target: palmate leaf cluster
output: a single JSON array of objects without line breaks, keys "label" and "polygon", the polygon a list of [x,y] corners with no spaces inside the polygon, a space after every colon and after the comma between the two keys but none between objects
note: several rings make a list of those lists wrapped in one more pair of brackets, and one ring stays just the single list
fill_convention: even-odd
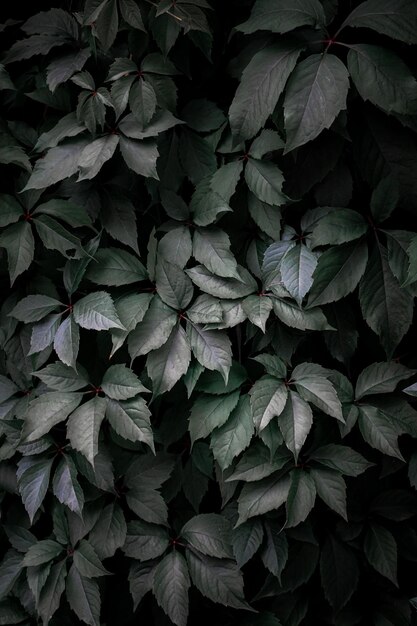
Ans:
[{"label": "palmate leaf cluster", "polygon": [[417,368],[414,299],[417,294],[417,65],[417,4],[412,0],[228,0],[83,0],[57,3],[40,10],[12,6],[0,29],[0,164],[2,175],[0,202],[0,471],[1,509],[0,624],[176,625],[261,626],[355,625],[406,626],[417,623],[417,511]]}]

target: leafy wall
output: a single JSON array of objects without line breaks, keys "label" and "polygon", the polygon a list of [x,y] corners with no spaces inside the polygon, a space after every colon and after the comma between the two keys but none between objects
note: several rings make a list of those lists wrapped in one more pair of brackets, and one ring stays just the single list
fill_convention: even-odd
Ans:
[{"label": "leafy wall", "polygon": [[0,469],[1,507],[0,624],[205,626],[416,625],[417,497],[416,327],[412,308],[417,291],[417,83],[416,79],[417,5],[414,0],[158,0],[90,0],[57,3],[27,8],[12,3],[0,31],[0,161],[2,186],[0,200]]}]

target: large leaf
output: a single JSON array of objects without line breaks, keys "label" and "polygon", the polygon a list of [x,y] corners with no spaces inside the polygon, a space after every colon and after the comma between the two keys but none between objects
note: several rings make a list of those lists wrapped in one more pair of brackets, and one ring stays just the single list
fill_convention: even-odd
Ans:
[{"label": "large leaf", "polygon": [[46,393],[36,399],[31,401],[29,405],[29,410],[26,418],[23,432],[23,436],[28,441],[33,441],[41,437],[50,431],[52,427],[66,419],[77,407],[80,403],[82,398],[82,394],[69,392],[65,393],[56,391]]},{"label": "large leaf", "polygon": [[149,353],[147,360],[147,370],[153,384],[153,394],[156,396],[170,390],[187,371],[191,360],[191,351],[188,339],[183,328],[179,325],[173,329],[167,342],[159,348]]},{"label": "large leaf", "polygon": [[264,429],[274,417],[278,417],[283,411],[287,401],[288,390],[283,381],[279,380],[272,376],[267,375],[258,380],[253,386],[250,391],[250,401],[254,424],[259,431]]},{"label": "large leaf", "polygon": [[68,421],[67,434],[73,448],[82,453],[93,466],[94,464],[94,459],[98,451],[98,439],[100,427],[105,415],[106,405],[106,400],[97,396],[83,404],[75,411],[71,415]]},{"label": "large leaf", "polygon": [[215,396],[201,395],[195,402],[191,411],[189,429],[192,442],[205,437],[209,434],[216,428],[224,424],[233,410],[236,406],[239,399],[239,390],[230,394]]},{"label": "large leaf", "polygon": [[8,260],[8,266],[11,286],[13,285],[17,277],[30,267],[34,255],[35,243],[30,224],[26,222],[21,222],[11,226],[0,234],[0,247],[5,248],[7,252]]},{"label": "large leaf", "polygon": [[189,567],[191,578],[194,584],[203,595],[213,601],[238,609],[250,609],[249,605],[243,600],[243,577],[233,561],[226,559],[217,559],[193,552],[187,550],[187,560]]},{"label": "large leaf", "polygon": [[232,362],[231,344],[227,334],[221,331],[212,330],[206,330],[200,325],[187,322],[187,333],[194,356],[202,366],[210,370],[215,370],[220,372],[226,384],[227,384],[229,372]]},{"label": "large leaf", "polygon": [[363,27],[370,28],[380,33],[409,44],[417,44],[417,38],[416,30],[417,24],[417,11],[415,3],[409,0],[367,0],[358,5],[348,16],[343,23],[343,27],[347,26],[354,27]]},{"label": "large leaf", "polygon": [[356,589],[359,578],[359,570],[357,560],[353,551],[335,538],[331,534],[325,541],[321,554],[320,561],[320,570],[323,589],[326,597],[333,608],[338,611],[344,607]]},{"label": "large leaf", "polygon": [[312,426],[313,417],[312,412],[309,406],[296,392],[290,391],[284,408],[280,415],[278,423],[288,449],[293,453],[296,463],[301,449]]},{"label": "large leaf", "polygon": [[230,415],[226,423],[214,430],[211,436],[211,441],[210,445],[215,458],[222,470],[230,466],[234,458],[244,450],[250,443],[254,430],[253,421],[248,396],[241,396],[235,408]]},{"label": "large leaf", "polygon": [[272,32],[285,33],[301,26],[311,26],[316,27],[324,23],[325,17],[321,4],[316,0],[276,0],[273,4],[267,0],[258,0],[255,4],[249,19],[237,28],[247,34],[255,32],[257,30],[271,30]]},{"label": "large leaf", "polygon": [[158,565],[155,570],[153,580],[153,591],[158,603],[176,626],[186,626],[188,614],[188,589],[190,586],[190,582],[187,565],[183,556],[174,550],[163,559]]},{"label": "large leaf", "polygon": [[74,319],[82,328],[98,330],[107,330],[111,328],[116,328],[125,330],[119,319],[112,299],[108,293],[101,291],[94,292],[82,298],[76,302],[73,308]]},{"label": "large leaf", "polygon": [[79,159],[83,151],[87,144],[87,140],[81,139],[65,145],[59,146],[49,149],[45,157],[38,159],[31,175],[24,189],[43,189],[73,175],[77,172]]},{"label": "large leaf", "polygon": [[317,306],[331,302],[334,302],[346,296],[356,288],[365,271],[368,258],[368,253],[366,244],[362,239],[357,242],[344,244],[340,246],[330,248],[320,256],[313,277],[313,282],[310,292],[308,302],[309,306]]},{"label": "large leaf", "polygon": [[279,98],[284,89],[287,80],[295,66],[300,51],[299,47],[282,43],[277,44],[263,48],[253,56],[243,72],[241,81],[229,110],[229,118],[232,131],[236,138],[243,140],[249,139],[256,134],[273,112]]},{"label": "large leaf", "polygon": [[232,558],[233,554],[231,544],[231,528],[230,524],[224,517],[214,514],[202,514],[194,517],[184,525],[181,531],[181,537],[186,540],[188,544],[203,554],[214,557],[223,558]]},{"label": "large leaf", "polygon": [[364,550],[366,557],[371,565],[383,576],[387,578],[397,586],[397,546],[394,538],[390,532],[381,525],[373,523],[368,530],[364,542]]},{"label": "large leaf", "polygon": [[407,331],[412,321],[412,300],[408,293],[400,287],[398,282],[393,274],[388,262],[386,249],[379,243],[374,249],[369,259],[366,271],[359,288],[359,299],[363,315],[370,328],[378,335],[388,357],[391,358],[395,349]]},{"label": "large leaf", "polygon": [[135,330],[130,334],[128,339],[129,353],[133,359],[137,357],[159,348],[165,344],[178,320],[178,316],[176,312],[162,301],[159,296],[155,296],[145,314],[142,321],[137,325]]},{"label": "large leaf", "polygon": [[370,365],[361,372],[356,383],[355,394],[356,400],[364,396],[369,395],[389,392],[394,391],[399,382],[414,375],[416,370],[409,369],[397,362],[383,362]]},{"label": "large leaf", "polygon": [[334,55],[327,53],[311,55],[297,65],[288,82],[284,104],[285,125],[287,136],[286,153],[314,139],[325,129],[330,127],[342,109],[346,109],[346,98],[349,86],[349,80],[347,70],[341,61]]},{"label": "large leaf", "polygon": [[284,256],[280,265],[280,270],[283,284],[288,291],[300,306],[304,297],[310,289],[313,283],[313,275],[317,265],[317,258],[305,245],[301,244],[290,249]]},{"label": "large leaf", "polygon": [[388,112],[395,112],[401,114],[415,114],[417,110],[417,82],[411,72],[402,60],[392,52],[385,48],[367,44],[355,44],[348,53],[348,65],[350,73],[357,89],[364,100],[368,100]]},{"label": "large leaf", "polygon": [[276,474],[257,482],[245,484],[238,501],[239,505],[239,516],[238,525],[244,522],[249,518],[277,509],[287,501],[288,494],[290,486],[290,479],[288,476],[282,477],[280,473]]}]

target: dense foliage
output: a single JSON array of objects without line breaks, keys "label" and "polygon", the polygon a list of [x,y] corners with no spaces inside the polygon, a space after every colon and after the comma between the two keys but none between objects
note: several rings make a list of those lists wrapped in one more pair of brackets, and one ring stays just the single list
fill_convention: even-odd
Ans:
[{"label": "dense foliage", "polygon": [[413,302],[417,292],[417,63],[417,3],[413,0],[82,0],[57,2],[42,9],[12,5],[0,29],[0,158],[2,177],[0,204],[0,471],[1,503],[0,624],[205,626],[409,625],[417,623],[417,442],[417,360]]}]

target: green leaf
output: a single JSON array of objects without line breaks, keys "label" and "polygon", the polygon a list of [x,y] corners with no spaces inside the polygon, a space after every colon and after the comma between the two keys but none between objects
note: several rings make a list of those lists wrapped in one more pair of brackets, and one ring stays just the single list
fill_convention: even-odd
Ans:
[{"label": "green leaf", "polygon": [[153,435],[150,420],[151,414],[143,399],[139,396],[133,399],[124,402],[108,401],[106,408],[106,417],[109,421],[112,427],[118,435],[132,442],[139,441],[146,443],[154,451]]},{"label": "green leaf", "polygon": [[62,392],[53,391],[44,394],[29,403],[29,410],[26,416],[22,436],[27,441],[34,441],[38,439],[49,432],[53,426],[65,420],[77,407],[80,403],[82,398],[82,393]]},{"label": "green leaf", "polygon": [[80,338],[79,335],[79,327],[75,322],[72,314],[70,314],[60,325],[55,335],[54,342],[54,348],[57,355],[64,364],[76,370],[76,362],[78,354]]},{"label": "green leaf", "polygon": [[189,545],[200,553],[213,557],[222,558],[233,558],[233,554],[231,544],[231,528],[230,524],[225,518],[220,515],[214,514],[202,514],[194,517],[185,524],[182,529],[180,535]]},{"label": "green leaf", "polygon": [[262,202],[253,194],[249,192],[248,202],[248,206],[251,217],[260,229],[275,240],[281,229],[281,214],[279,209]]},{"label": "green leaf", "polygon": [[327,379],[325,369],[322,374],[322,370],[321,366],[318,367],[311,363],[304,363],[297,366],[292,372],[291,379],[295,384],[298,392],[303,399],[312,403],[324,412],[343,422],[344,422],[341,403],[337,395],[336,389],[331,382]]},{"label": "green leaf", "polygon": [[193,444],[198,439],[204,438],[212,432],[216,428],[223,425],[228,419],[231,413],[238,403],[239,397],[239,391],[234,392],[226,395],[214,396],[202,395],[198,397],[193,406],[191,411],[189,425],[190,436]]},{"label": "green leaf", "polygon": [[0,247],[5,248],[7,252],[8,260],[8,265],[11,287],[13,285],[17,277],[30,267],[34,256],[35,243],[30,224],[27,222],[21,222],[7,228],[0,236]]},{"label": "green leaf", "polygon": [[403,460],[403,457],[398,447],[398,435],[397,428],[389,414],[384,412],[377,407],[365,404],[359,405],[359,417],[358,421],[360,430],[362,435],[365,440],[371,447],[375,448],[384,454]]},{"label": "green leaf", "polygon": [[333,328],[328,322],[322,311],[319,307],[314,307],[303,311],[297,304],[287,300],[277,298],[273,298],[273,303],[274,311],[277,317],[286,325],[303,331],[308,330],[333,330]]},{"label": "green leaf", "polygon": [[178,626],[186,626],[188,615],[188,590],[190,586],[190,580],[188,572],[187,564],[183,556],[175,550],[163,558],[155,570],[153,578],[153,592],[159,605],[169,617],[172,622]]},{"label": "green leaf", "polygon": [[103,566],[93,547],[84,539],[80,541],[80,542],[74,552],[73,558],[74,565],[80,574],[88,578],[92,578],[109,574],[109,573]]},{"label": "green leaf", "polygon": [[156,558],[160,556],[165,552],[169,545],[169,536],[166,528],[138,520],[134,520],[127,525],[127,534],[125,543],[123,547],[123,552],[128,556],[143,561]]},{"label": "green leaf", "polygon": [[162,301],[158,296],[154,296],[149,307],[145,313],[142,321],[137,325],[135,330],[130,334],[128,340],[129,352],[132,360],[151,351],[159,348],[165,344],[169,338],[172,331],[178,320],[178,316],[176,312]]},{"label": "green leaf", "polygon": [[288,392],[287,388],[282,381],[278,380],[272,376],[267,375],[256,381],[250,391],[250,401],[253,419],[256,429],[260,431],[264,429],[274,417],[279,417],[284,409],[287,401]]},{"label": "green leaf", "polygon": [[83,454],[93,467],[94,465],[94,459],[98,451],[98,438],[100,427],[105,415],[106,407],[106,400],[97,396],[85,403],[72,413],[68,421],[67,432],[67,436],[73,448]]},{"label": "green leaf", "polygon": [[223,277],[240,279],[237,269],[237,263],[233,255],[230,250],[230,242],[229,238],[225,232],[216,228],[208,228],[204,229],[196,228],[193,239],[193,255],[196,260],[206,266],[209,271],[218,276]]},{"label": "green leaf", "polygon": [[186,226],[178,226],[166,234],[161,239],[158,246],[158,255],[167,261],[176,265],[183,269],[192,255],[192,243],[190,229]]},{"label": "green leaf", "polygon": [[239,515],[238,526],[250,518],[277,509],[287,501],[290,485],[290,480],[289,476],[282,477],[281,473],[276,473],[271,476],[257,482],[251,482],[244,485],[238,500],[238,507]]},{"label": "green leaf", "polygon": [[282,443],[282,438],[277,447],[273,452],[261,442],[257,442],[246,451],[237,465],[234,472],[227,478],[227,481],[242,480],[246,482],[251,482],[256,481],[271,475],[279,470],[283,469],[286,464],[291,461],[290,453],[283,447],[279,447]]},{"label": "green leaf", "polygon": [[249,605],[244,601],[243,590],[243,578],[235,563],[230,560],[217,559],[192,552],[187,550],[187,560],[192,581],[202,595],[215,602],[238,609],[250,609]]},{"label": "green leaf", "polygon": [[388,393],[394,391],[398,383],[402,380],[409,378],[415,374],[416,370],[409,369],[399,363],[394,362],[388,362],[374,363],[363,370],[357,379],[355,391],[355,397],[357,400],[367,395],[383,393]]},{"label": "green leaf", "polygon": [[368,226],[361,214],[354,210],[338,208],[325,207],[316,209],[310,212],[310,224],[304,224],[303,229],[310,232],[309,238],[312,248],[319,246],[341,244],[357,239],[367,232]]},{"label": "green leaf", "polygon": [[39,614],[42,619],[44,624],[47,624],[59,607],[62,594],[65,588],[65,581],[67,574],[66,563],[66,559],[64,559],[52,566],[45,583],[40,593],[37,609]]},{"label": "green leaf", "polygon": [[181,377],[187,373],[191,359],[191,351],[187,336],[183,328],[179,325],[173,329],[167,342],[162,346],[149,354],[146,363],[148,374],[151,379],[153,384],[152,389],[154,396],[159,395],[171,390],[174,385],[179,381]]},{"label": "green leaf", "polygon": [[347,446],[343,446],[336,444],[328,444],[318,448],[309,456],[309,460],[313,460],[333,470],[335,470],[347,475],[356,477],[374,464],[368,462],[363,456],[353,449]]},{"label": "green leaf", "polygon": [[335,247],[331,247],[320,256],[313,277],[313,283],[310,291],[308,303],[308,307],[321,305],[339,300],[353,291],[357,286],[365,271],[368,259],[368,251],[365,241],[359,240],[358,242],[348,243]]},{"label": "green leaf", "polygon": [[284,106],[285,126],[287,137],[285,152],[288,152],[314,139],[325,129],[331,126],[340,112],[346,108],[346,99],[349,86],[349,76],[344,64],[334,55],[326,53],[311,55],[297,65],[289,80],[286,91]]},{"label": "green leaf", "polygon": [[130,568],[129,577],[129,584],[135,611],[145,594],[149,592],[152,588],[154,573],[156,566],[158,562],[153,560],[143,563],[133,562]]},{"label": "green leaf", "polygon": [[26,323],[39,321],[40,320],[53,311],[59,306],[62,306],[60,302],[54,298],[44,295],[32,295],[24,298],[15,306],[9,314],[19,320]]},{"label": "green leaf", "polygon": [[417,82],[408,67],[396,54],[385,48],[367,44],[356,44],[351,46],[347,59],[349,71],[356,87],[364,100],[368,100],[389,113],[394,112],[405,115],[417,113]]},{"label": "green leaf", "polygon": [[308,26],[317,27],[325,23],[325,17],[323,8],[317,0],[278,0],[272,4],[267,0],[257,0],[255,4],[249,19],[237,28],[248,35],[258,30],[267,30],[282,34],[302,26]]},{"label": "green leaf", "polygon": [[314,480],[318,496],[334,511],[343,517],[344,520],[347,521],[346,503],[346,485],[344,480],[340,474],[334,471],[321,469],[310,469],[310,475]]},{"label": "green leaf", "polygon": [[181,160],[185,173],[194,185],[198,185],[198,183],[207,177],[215,173],[216,169],[216,157],[212,148],[207,140],[193,132],[187,131],[182,132],[180,142],[180,152]]},{"label": "green leaf", "polygon": [[24,506],[32,523],[36,513],[41,505],[46,494],[49,484],[49,480],[53,459],[40,457],[36,458],[31,463],[19,466],[18,477],[18,486]]},{"label": "green leaf", "polygon": [[107,330],[111,328],[116,328],[125,330],[118,317],[115,309],[113,301],[109,294],[103,291],[100,291],[91,293],[77,301],[74,305],[73,310],[74,320],[83,328],[97,330]]},{"label": "green leaf", "polygon": [[99,588],[96,582],[81,575],[75,566],[76,565],[72,565],[69,571],[66,583],[66,597],[71,608],[80,620],[91,626],[99,626],[100,622],[100,607],[101,601]]},{"label": "green leaf", "polygon": [[117,503],[113,502],[104,507],[97,522],[89,534],[89,541],[100,559],[104,559],[113,556],[117,549],[124,545],[127,531],[127,527],[122,509]]},{"label": "green leaf", "polygon": [[129,104],[133,115],[141,127],[144,128],[151,120],[155,112],[157,101],[155,92],[150,83],[143,80],[143,78],[139,78],[131,87],[129,95]]},{"label": "green leaf", "polygon": [[187,307],[193,296],[194,291],[192,282],[185,272],[181,268],[170,261],[165,260],[162,258],[158,260],[156,267],[156,288],[159,296],[165,303],[173,308],[181,311]]},{"label": "green leaf", "polygon": [[0,375],[0,403],[2,403],[9,399],[13,395],[19,390],[17,386],[9,379],[4,376]]},{"label": "green leaf", "polygon": [[30,189],[43,189],[75,174],[78,169],[78,163],[81,155],[88,142],[84,138],[73,142],[70,142],[65,145],[50,148],[45,157],[37,159],[32,173],[23,191]]},{"label": "green leaf", "polygon": [[5,227],[9,225],[18,221],[22,217],[23,213],[23,208],[17,201],[13,196],[6,194],[0,194],[0,206],[1,210],[0,221],[0,227]]},{"label": "green leaf", "polygon": [[146,270],[140,261],[132,254],[122,249],[112,247],[110,248],[102,248],[98,250],[94,257],[94,261],[89,266],[86,275],[87,278],[93,282],[101,285],[116,286],[125,285],[146,280],[147,276]]},{"label": "green leaf", "polygon": [[294,68],[301,50],[298,46],[282,43],[265,47],[253,56],[243,72],[241,81],[229,110],[229,116],[232,133],[237,139],[244,140],[249,139],[254,136],[265,123],[267,119],[273,112],[290,74]]},{"label": "green leaf", "polygon": [[220,372],[226,385],[228,381],[228,377],[232,361],[231,343],[226,333],[214,330],[206,330],[200,325],[187,322],[187,333],[192,351],[199,363],[204,367],[210,370],[215,370]]},{"label": "green leaf", "polygon": [[282,190],[284,179],[282,172],[276,165],[269,161],[263,161],[256,159],[250,157],[245,168],[245,180],[251,192],[262,202],[272,205],[281,206],[289,200]]},{"label": "green leaf", "polygon": [[105,373],[101,383],[101,387],[104,393],[114,400],[126,400],[135,396],[139,393],[149,391],[143,385],[131,369],[122,364],[118,364],[109,367]]},{"label": "green leaf", "polygon": [[313,479],[310,474],[301,469],[293,469],[290,474],[291,482],[286,505],[287,513],[286,528],[296,526],[305,520],[314,506],[316,495],[316,487]]},{"label": "green leaf", "polygon": [[78,205],[65,200],[57,199],[53,199],[37,206],[37,208],[33,211],[32,215],[43,214],[58,218],[69,224],[70,226],[74,227],[91,226],[91,221],[84,207]]},{"label": "green leaf", "polygon": [[193,214],[193,220],[196,225],[201,226],[206,226],[212,223],[221,215],[232,210],[228,204],[211,186],[212,176],[208,176],[200,181],[191,199],[190,208]]},{"label": "green leaf", "polygon": [[367,0],[355,8],[348,16],[343,23],[342,27],[350,26],[351,27],[370,28],[380,33],[409,44],[413,44],[417,43],[417,36],[416,32],[417,22],[417,12],[415,4],[409,0]]},{"label": "green leaf", "polygon": [[266,328],[265,328],[268,318],[273,307],[273,304],[271,299],[260,294],[261,295],[249,295],[242,303],[242,308],[251,323],[255,325],[265,333]]},{"label": "green leaf", "polygon": [[293,453],[296,463],[300,451],[312,426],[313,418],[312,412],[308,404],[295,392],[289,391],[286,403],[283,410],[280,415],[278,423],[287,447]]},{"label": "green leaf", "polygon": [[140,141],[132,140],[122,136],[120,136],[120,149],[127,166],[136,173],[145,177],[150,177],[159,180],[156,168],[156,164],[159,154],[156,142],[147,140]]},{"label": "green leaf", "polygon": [[14,550],[8,550],[3,558],[1,563],[0,586],[0,597],[3,599],[10,592],[21,573],[23,565],[22,566],[23,555],[18,553]]},{"label": "green leaf", "polygon": [[97,139],[85,147],[81,153],[78,162],[79,173],[78,182],[84,180],[89,180],[97,176],[105,162],[111,159],[119,143],[119,136],[111,134]]},{"label": "green leaf", "polygon": [[30,349],[27,354],[29,356],[43,351],[49,347],[53,341],[60,324],[61,314],[56,314],[54,315],[48,315],[43,321],[36,324],[32,327],[32,332],[30,342]]},{"label": "green leaf", "polygon": [[42,540],[30,546],[23,559],[23,565],[27,567],[40,565],[53,560],[63,551],[63,546],[54,540],[46,539],[47,540]]},{"label": "green leaf", "polygon": [[70,457],[64,454],[63,456],[57,468],[56,468],[53,480],[53,490],[54,494],[61,503],[66,505],[68,508],[81,516],[84,503],[84,495],[80,485],[77,479],[77,471],[74,463]]},{"label": "green leaf", "polygon": [[239,279],[219,277],[208,270],[202,265],[198,265],[186,271],[192,280],[200,289],[216,298],[222,298],[235,299],[247,296],[256,291],[257,287],[256,281],[252,277],[247,270],[240,266],[237,267]]},{"label": "green leaf", "polygon": [[145,29],[139,7],[133,0],[119,0],[119,5],[121,13],[123,18],[129,25],[138,30],[145,31]]},{"label": "green leaf", "polygon": [[82,248],[80,239],[74,235],[54,219],[46,215],[42,215],[33,219],[38,234],[46,248],[52,250],[57,250],[63,254],[66,258],[82,258],[86,253]]},{"label": "green leaf", "polygon": [[233,529],[232,534],[233,551],[237,564],[239,568],[243,567],[254,555],[258,550],[261,545],[263,537],[263,530],[261,522],[256,519],[252,519]]},{"label": "green leaf", "polygon": [[49,148],[55,148],[64,138],[71,137],[78,135],[86,130],[85,124],[76,119],[75,113],[69,113],[61,118],[50,130],[41,134],[38,139],[34,148],[37,152],[41,152]]},{"label": "green leaf", "polygon": [[325,595],[332,608],[336,611],[340,611],[347,603],[355,591],[357,587],[359,579],[359,570],[357,560],[352,550],[339,541],[331,534],[325,541],[321,552],[320,561],[320,571],[322,584]]},{"label": "green leaf", "polygon": [[230,466],[235,457],[248,447],[252,437],[254,430],[252,415],[250,408],[248,395],[240,397],[237,405],[230,415],[227,421],[221,426],[215,429],[211,436],[211,441],[210,446],[213,452],[214,457],[223,471]]},{"label": "green leaf", "polygon": [[310,289],[313,283],[313,274],[317,265],[317,257],[305,245],[301,244],[290,249],[284,256],[280,265],[280,270],[283,284],[287,290],[300,306],[303,299]]},{"label": "green leaf", "polygon": [[382,245],[377,244],[370,257],[365,274],[360,284],[359,293],[359,299],[363,316],[370,327],[379,337],[388,358],[392,357],[393,352],[407,331],[412,321],[412,299],[406,291],[400,287],[388,264],[387,251]]},{"label": "green leaf", "polygon": [[152,294],[148,293],[140,294],[128,294],[117,299],[114,304],[119,318],[126,330],[112,329],[111,332],[113,346],[110,359],[114,354],[124,343],[130,332],[134,330],[139,322],[141,322],[149,306],[152,299]]},{"label": "green leaf", "polygon": [[364,551],[367,559],[374,569],[386,578],[387,578],[396,586],[398,586],[397,577],[397,546],[393,535],[385,528],[378,524],[372,523],[369,528],[365,536],[364,545]]},{"label": "green leaf", "polygon": [[281,581],[281,575],[286,565],[288,558],[288,542],[285,534],[282,530],[281,525],[271,523],[270,521],[265,524],[265,536],[266,540],[264,548],[261,554],[262,562],[269,571]]},{"label": "green leaf", "polygon": [[136,214],[134,205],[122,194],[112,194],[108,197],[108,201],[103,205],[101,213],[102,222],[105,229],[114,239],[132,248],[135,253],[139,256],[138,241],[138,236],[136,222]]}]

